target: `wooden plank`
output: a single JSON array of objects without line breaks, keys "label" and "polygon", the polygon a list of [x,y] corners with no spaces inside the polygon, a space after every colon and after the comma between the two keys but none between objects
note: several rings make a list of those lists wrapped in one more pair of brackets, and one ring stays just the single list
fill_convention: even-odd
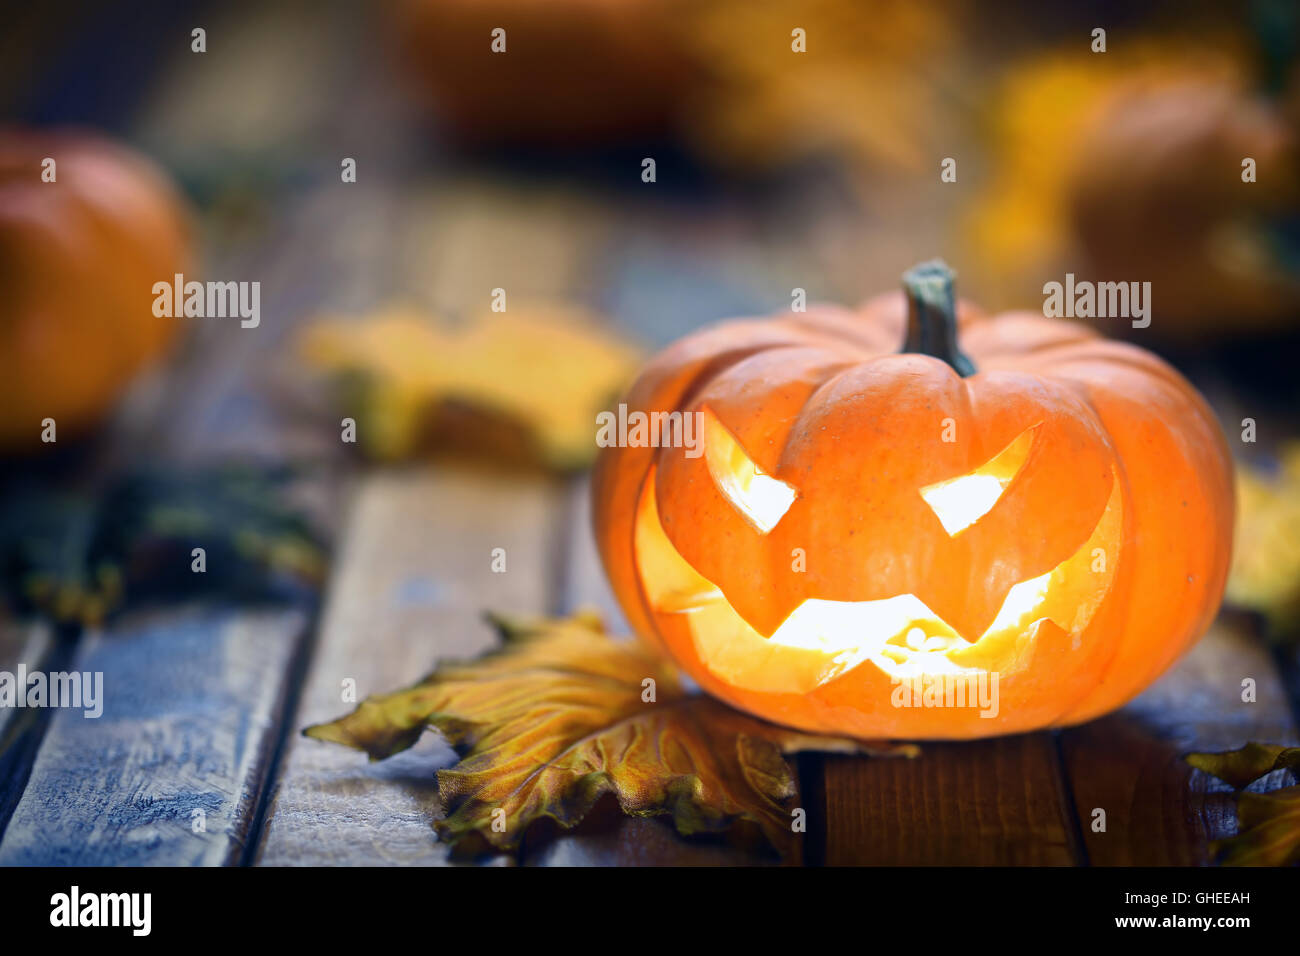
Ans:
[{"label": "wooden plank", "polygon": [[[495,638],[482,619],[484,609],[536,613],[544,609],[556,546],[554,531],[562,502],[560,489],[549,480],[451,465],[376,472],[362,481],[340,550],[320,638],[293,722],[258,861],[267,865],[440,864],[448,861],[447,847],[437,842],[431,823],[440,812],[433,771],[454,759],[450,750],[431,733],[407,753],[373,764],[361,754],[297,735],[304,726],[335,718],[352,707],[342,699],[343,680],[355,680],[358,698],[414,683],[440,658],[473,656],[493,645]],[[506,550],[506,573],[491,571],[491,551],[498,546]]]},{"label": "wooden plank", "polygon": [[[142,676],[110,695],[104,718],[82,724],[59,712],[43,742],[39,732],[27,732],[22,747],[41,752],[25,758],[32,775],[5,836],[3,858],[25,862],[230,863],[243,859],[245,841],[264,810],[269,771],[282,741],[291,667],[303,648],[305,613],[265,614],[190,609],[122,622],[75,652],[78,670],[90,654],[111,683],[139,668]],[[295,414],[282,392],[297,374],[284,343],[299,322],[318,308],[371,306],[385,288],[398,195],[374,177],[357,184],[341,184],[333,158],[321,187],[267,210],[269,227],[251,238],[237,220],[207,219],[208,277],[261,281],[261,324],[247,330],[234,321],[187,320],[183,348],[163,369],[137,386],[108,429],[93,466],[96,484],[143,461],[171,467],[234,461],[312,461],[329,463],[292,489],[317,516],[338,510],[343,456],[336,425]],[[189,113],[184,103],[211,94],[213,74],[166,100],[176,109],[167,117],[145,109],[142,127],[165,131]],[[83,786],[113,787],[97,794],[67,778],[72,761],[99,745],[106,752]],[[207,834],[191,835],[188,818],[180,819],[187,801],[207,814]],[[378,167],[391,144],[373,143],[364,160]],[[192,691],[178,696],[153,683],[163,679]],[[68,788],[78,797],[62,806],[55,796]],[[207,674],[213,653],[227,671]],[[53,835],[48,847],[36,836],[47,828]],[[258,63],[273,66],[264,45]],[[147,142],[178,141],[146,133]],[[132,727],[150,735],[133,743]],[[255,30],[240,40],[259,44]],[[7,809],[0,794],[0,824]]]},{"label": "wooden plank", "polygon": [[[1208,862],[1208,842],[1236,832],[1235,806],[1228,786],[1189,767],[1181,757],[1187,752],[1232,750],[1251,740],[1296,745],[1300,740],[1284,686],[1271,654],[1241,618],[1224,614],[1208,634],[1169,674],[1120,712],[1062,733],[1062,750],[1090,862],[1099,865],[1199,865]],[[1256,681],[1256,703],[1244,703],[1241,699],[1243,678]],[[1095,832],[1091,825],[1094,807],[1106,810],[1106,832]],[[1263,789],[1287,784],[1281,772],[1262,782]]]},{"label": "wooden plank", "polygon": [[[124,620],[78,649],[68,665],[84,671],[89,654],[108,680],[121,682],[100,721],[83,721],[61,711],[51,719],[49,734],[28,733],[23,747],[41,750],[31,762],[27,791],[18,799],[0,848],[0,859],[24,863],[237,863],[263,808],[268,775],[281,741],[292,663],[304,647],[307,611],[261,612],[190,608]],[[275,461],[301,450],[289,423],[277,416],[264,354],[267,337],[283,333],[295,288],[311,285],[320,267],[289,255],[267,255],[265,247],[248,247],[249,260],[227,257],[218,275],[262,275],[269,287],[263,325],[246,331],[236,323],[210,323],[193,329],[188,352],[137,393],[115,422],[94,470],[100,485],[111,473],[147,460],[164,466],[260,457]],[[324,469],[292,490],[322,512],[337,495],[341,469]],[[319,221],[300,214],[283,227],[289,237],[322,231]],[[224,652],[230,680],[212,676],[205,639]],[[177,815],[197,809],[207,814],[206,833],[189,834],[190,820]],[[316,449],[339,454],[336,429],[314,436]],[[68,777],[82,759],[91,768],[83,787]],[[334,289],[349,276],[338,270],[314,288]],[[180,696],[167,692],[168,686],[190,686],[192,691]],[[135,727],[152,734],[134,746]],[[61,802],[64,791],[76,792],[78,799]],[[251,268],[260,255],[268,265]],[[142,678],[125,683],[138,668]]]},{"label": "wooden plank", "polygon": [[186,609],[130,616],[110,631],[91,634],[77,649],[68,669],[102,676],[102,716],[87,717],[83,708],[54,711],[27,785],[0,843],[0,865],[211,865],[238,862],[255,818],[290,686],[290,663],[305,632],[307,617],[303,610],[246,611]]},{"label": "wooden plank", "polygon": [[[1190,750],[1229,750],[1251,739],[1295,743],[1296,733],[1284,690],[1269,654],[1252,635],[1223,621],[1167,676],[1121,712],[1059,734],[1059,751],[1048,734],[965,744],[926,744],[917,762],[872,762],[840,757],[826,759],[827,863],[1090,863],[1104,865],[1192,865],[1207,862],[1207,842],[1235,832],[1235,811],[1226,787],[1190,769],[1180,757]],[[1249,675],[1257,680],[1258,704],[1240,704],[1240,680]],[[1106,810],[1106,833],[1092,830],[1094,808]]]},{"label": "wooden plank", "polygon": [[[45,622],[0,622],[0,670],[15,674],[20,664],[29,671],[40,667],[54,647],[51,629]],[[0,754],[4,753],[6,744],[12,734],[11,730],[25,713],[20,709],[0,708]]]},{"label": "wooden plank", "polygon": [[572,480],[567,492],[563,559],[561,563],[563,574],[557,583],[557,591],[552,601],[558,614],[570,614],[581,608],[594,609],[600,614],[609,633],[620,636],[631,636],[631,629],[609,585],[597,548],[592,525],[590,475],[584,475]]},{"label": "wooden plank", "polygon": [[444,319],[467,320],[488,310],[493,288],[506,289],[510,308],[526,309],[541,303],[593,304],[599,290],[593,284],[607,280],[602,270],[591,267],[608,245],[614,218],[608,206],[585,191],[558,186],[521,185],[504,178],[463,174],[447,179],[412,184],[401,194],[403,230],[395,247],[393,269],[399,278],[399,291]]},{"label": "wooden plank", "polygon": [[1055,744],[1051,734],[1041,733],[970,742],[922,744],[920,757],[912,760],[883,760],[838,756],[824,758],[826,842],[825,861],[828,865],[1069,865],[1075,861],[1073,820],[1056,771]]},{"label": "wooden plank", "polygon": [[[539,845],[525,846],[522,863],[529,866],[645,866],[754,865],[771,861],[718,840],[688,840],[678,836],[667,818],[628,818],[614,808],[604,807],[573,831]],[[585,477],[574,481],[569,489],[566,545],[562,565],[566,573],[560,582],[556,610],[564,615],[585,606],[600,611],[611,634],[626,636],[631,632],[607,583],[591,531],[589,482]]]},{"label": "wooden plank", "polygon": [[[42,737],[48,725],[49,712],[15,707],[0,709],[0,839],[26,785]],[[54,638],[52,627],[43,622],[0,621],[0,670],[11,674],[16,683],[21,668],[27,671],[56,669],[57,661],[68,652]]]}]

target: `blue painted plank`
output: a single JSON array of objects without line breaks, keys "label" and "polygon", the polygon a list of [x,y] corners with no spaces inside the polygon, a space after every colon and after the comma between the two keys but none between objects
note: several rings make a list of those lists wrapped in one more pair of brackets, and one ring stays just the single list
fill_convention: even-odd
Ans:
[{"label": "blue painted plank", "polygon": [[102,676],[102,716],[90,718],[83,709],[55,709],[27,786],[0,841],[0,865],[215,865],[239,862],[254,822],[281,730],[294,657],[306,632],[307,614],[300,610],[233,611],[228,609],[189,608],[129,617],[109,631],[85,637],[67,669]]},{"label": "blue painted plank", "polygon": [[[289,733],[256,862],[265,865],[443,865],[449,862],[448,845],[438,842],[431,823],[440,812],[434,771],[455,761],[454,752],[432,732],[406,753],[374,763],[360,753],[299,735],[304,726],[337,718],[356,706],[341,693],[350,681],[358,699],[406,686],[427,672],[437,660],[472,657],[498,644],[482,614],[487,609],[535,614],[543,610],[557,552],[552,516],[560,511],[560,489],[547,479],[450,464],[445,466],[377,469],[362,479],[340,545],[319,638]],[[507,554],[506,574],[492,571],[492,549],[499,547]]]}]

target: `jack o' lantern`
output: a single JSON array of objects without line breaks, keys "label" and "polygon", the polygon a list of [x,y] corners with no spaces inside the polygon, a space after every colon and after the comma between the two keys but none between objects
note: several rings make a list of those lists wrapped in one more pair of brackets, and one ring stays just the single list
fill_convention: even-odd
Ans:
[{"label": "jack o' lantern", "polygon": [[[672,657],[705,691],[758,716],[813,731],[872,737],[967,738],[1080,722],[1118,707],[1153,680],[1208,627],[1221,599],[1231,550],[1233,491],[1226,443],[1202,397],[1167,364],[1134,345],[1107,340],[1085,326],[1022,312],[990,317],[953,300],[951,272],[934,262],[904,275],[905,292],[873,299],[858,313],[827,307],[767,320],[737,320],[692,334],[653,358],[631,390],[626,404],[683,439],[607,448],[598,463],[593,486],[595,535],[614,590],[634,629]],[[699,422],[699,443],[686,442],[686,422]]]},{"label": "jack o' lantern", "polygon": [[0,294],[5,314],[0,324],[0,449],[39,447],[43,418],[55,419],[58,437],[75,434],[100,421],[134,375],[163,352],[176,335],[176,319],[154,316],[152,284],[184,271],[189,255],[188,228],[182,203],[165,176],[142,157],[112,143],[83,134],[0,130]]}]

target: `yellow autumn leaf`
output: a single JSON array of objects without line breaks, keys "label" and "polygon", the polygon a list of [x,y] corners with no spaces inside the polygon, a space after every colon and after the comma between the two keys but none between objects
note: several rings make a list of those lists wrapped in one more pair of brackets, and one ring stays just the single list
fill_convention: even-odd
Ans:
[{"label": "yellow autumn leaf", "polygon": [[1191,765],[1228,783],[1236,789],[1240,790],[1277,769],[1300,770],[1300,748],[1250,742],[1235,751],[1211,753],[1189,753],[1184,759]]},{"label": "yellow autumn leaf", "polygon": [[505,642],[503,648],[473,661],[444,664],[409,689],[367,698],[353,713],[331,723],[306,728],[306,735],[361,749],[377,760],[413,745],[427,726],[439,730],[462,758],[453,768],[437,771],[438,785],[446,816],[434,824],[443,838],[454,844],[474,835],[469,844],[513,851],[530,825],[546,817],[566,830],[578,824],[604,794],[612,794],[625,813],[638,816],[669,815],[682,835],[735,832],[759,836],[784,856],[793,847],[792,812],[797,805],[797,782],[783,755],[809,749],[914,756],[917,748],[817,737],[765,723],[684,688],[666,663],[641,643],[612,639],[594,617],[556,620],[493,619]]},{"label": "yellow autumn leaf", "polygon": [[[1285,866],[1300,861],[1300,785],[1264,793],[1241,792],[1236,795],[1238,831],[1234,836],[1213,842],[1210,850],[1217,861],[1226,866]],[[1276,770],[1287,769],[1294,773],[1300,772],[1300,748],[1250,742],[1238,750],[1216,753],[1190,753],[1185,758],[1189,764],[1226,782],[1239,791]]]},{"label": "yellow autumn leaf", "polygon": [[356,410],[359,443],[373,457],[389,460],[413,456],[428,433],[473,440],[494,424],[504,425],[505,443],[524,441],[531,456],[560,471],[587,466],[595,455],[596,416],[625,388],[640,362],[640,352],[580,309],[559,306],[515,308],[503,313],[487,312],[460,326],[447,325],[413,308],[395,306],[355,320],[322,317],[300,333],[299,351],[310,366],[332,376],[344,386],[344,414]]},{"label": "yellow autumn leaf", "polygon": [[1267,793],[1241,793],[1237,799],[1239,832],[1232,837],[1214,843],[1211,849],[1219,863],[1228,866],[1286,866],[1300,861],[1300,786],[1294,786]]},{"label": "yellow autumn leaf", "polygon": [[686,4],[679,15],[682,39],[704,78],[691,99],[684,122],[688,138],[709,155],[727,165],[770,169],[828,156],[836,157],[865,182],[888,170],[913,174],[927,167],[942,142],[960,82],[956,59],[959,37],[957,26],[967,4],[960,0],[924,4],[895,0],[866,4],[848,0],[718,0],[705,4]]},{"label": "yellow autumn leaf", "polygon": [[1263,613],[1278,632],[1295,625],[1300,616],[1300,442],[1290,442],[1282,448],[1278,470],[1270,473],[1249,465],[1239,464],[1237,470],[1237,518],[1236,541],[1226,595],[1229,602]]}]

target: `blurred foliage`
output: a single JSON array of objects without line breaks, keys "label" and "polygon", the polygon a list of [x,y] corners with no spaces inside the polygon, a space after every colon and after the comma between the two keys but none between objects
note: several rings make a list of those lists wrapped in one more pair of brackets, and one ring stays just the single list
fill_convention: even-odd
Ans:
[{"label": "blurred foliage", "polygon": [[[12,616],[45,616],[60,624],[98,626],[113,614],[146,602],[171,602],[195,599],[225,599],[249,602],[308,599],[323,583],[326,556],[323,544],[304,516],[285,501],[286,487],[293,475],[286,470],[268,473],[249,468],[225,467],[192,473],[142,472],[114,478],[100,495],[33,491],[6,494],[0,507],[0,599]],[[193,572],[193,548],[205,549],[206,572]]]},{"label": "blurred foliage", "polygon": [[[686,134],[706,155],[727,167],[769,170],[829,156],[839,159],[861,183],[885,172],[937,173],[937,156],[949,155],[954,109],[963,100],[961,26],[966,5],[958,0],[925,4],[899,0],[865,4],[848,0],[717,0],[686,5],[682,34],[704,78],[687,107]],[[807,54],[791,50],[793,28],[805,31]]]},{"label": "blurred foliage", "polygon": [[1238,818],[1238,831],[1235,835],[1213,842],[1211,851],[1216,861],[1226,866],[1286,866],[1300,861],[1300,785],[1264,793],[1242,792],[1244,788],[1278,770],[1289,770],[1293,776],[1300,771],[1300,748],[1250,742],[1238,750],[1218,753],[1189,753],[1183,758],[1192,766],[1233,786]]},{"label": "blurred foliage", "polygon": [[[517,0],[404,0],[394,6],[394,29],[401,35],[417,85],[462,142],[589,149],[675,134],[700,154],[732,170],[764,171],[829,155],[845,160],[855,171],[929,168],[928,158],[946,138],[942,93],[959,91],[959,31],[966,0],[877,0],[869,4],[848,0],[627,0],[614,4],[590,0],[554,0],[542,6]],[[496,27],[506,30],[506,56],[495,55],[486,41]],[[795,29],[803,31],[806,53],[792,49]]]},{"label": "blurred foliage", "polygon": [[1274,636],[1295,637],[1300,624],[1300,442],[1291,441],[1282,447],[1278,468],[1270,470],[1239,464],[1237,471],[1237,528],[1232,567],[1226,593],[1226,601],[1264,614]]},{"label": "blurred foliage", "polygon": [[504,313],[485,313],[463,325],[451,326],[415,309],[389,308],[357,320],[320,319],[301,332],[300,351],[308,365],[331,376],[339,386],[339,413],[357,420],[357,441],[366,453],[382,460],[404,459],[436,446],[483,452],[511,461],[532,461],[560,471],[589,466],[595,455],[596,418],[627,387],[639,364],[640,351],[575,307],[519,307]]}]

